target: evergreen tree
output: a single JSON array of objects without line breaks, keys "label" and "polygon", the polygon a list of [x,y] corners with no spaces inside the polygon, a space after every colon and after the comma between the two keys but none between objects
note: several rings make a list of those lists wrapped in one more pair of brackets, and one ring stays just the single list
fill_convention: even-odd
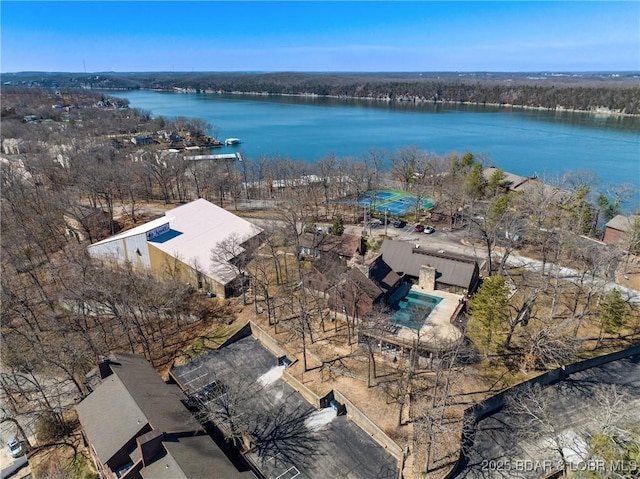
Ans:
[{"label": "evergreen tree", "polygon": [[487,189],[493,196],[498,195],[501,190],[506,186],[507,180],[505,172],[499,169],[496,169],[490,178],[487,184]]},{"label": "evergreen tree", "polygon": [[602,321],[602,328],[605,333],[610,334],[617,333],[623,326],[625,322],[627,303],[618,289],[612,289],[605,297],[600,307],[600,313]]},{"label": "evergreen tree", "polygon": [[597,203],[601,212],[603,220],[607,222],[620,213],[620,205],[619,201],[611,201],[605,194],[600,194],[597,199]]},{"label": "evergreen tree", "polygon": [[481,286],[475,294],[471,302],[470,317],[466,332],[469,337],[483,353],[485,357],[497,353],[499,347],[504,344],[504,340],[509,328],[509,299],[510,291],[504,277],[496,275],[485,278]]},{"label": "evergreen tree", "polygon": [[464,185],[464,189],[467,194],[474,199],[480,199],[484,194],[487,184],[483,174],[483,168],[481,164],[474,164],[471,168],[465,179]]},{"label": "evergreen tree", "polygon": [[344,232],[345,228],[344,227],[344,222],[342,216],[342,215],[337,214],[339,215],[334,216],[332,225],[331,230],[331,234],[337,236],[341,236]]}]

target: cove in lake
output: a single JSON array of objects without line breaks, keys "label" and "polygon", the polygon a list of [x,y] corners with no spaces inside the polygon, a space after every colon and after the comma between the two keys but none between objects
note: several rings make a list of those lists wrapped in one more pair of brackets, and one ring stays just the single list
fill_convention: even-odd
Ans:
[{"label": "cove in lake", "polygon": [[551,179],[570,171],[591,170],[599,177],[602,185],[593,185],[598,190],[626,183],[640,189],[640,117],[593,114],[580,112],[536,110],[455,104],[399,102],[331,98],[160,92],[136,90],[104,93],[129,99],[130,106],[150,111],[153,116],[201,118],[213,125],[211,133],[221,139],[234,137],[242,139],[241,145],[224,149],[240,151],[245,158],[256,160],[263,156],[270,158],[280,157],[313,162],[329,155],[359,158],[367,151],[383,149],[391,153],[401,148],[414,147],[427,152],[442,155],[454,152],[471,152],[485,157],[502,169],[523,176],[537,175]]}]

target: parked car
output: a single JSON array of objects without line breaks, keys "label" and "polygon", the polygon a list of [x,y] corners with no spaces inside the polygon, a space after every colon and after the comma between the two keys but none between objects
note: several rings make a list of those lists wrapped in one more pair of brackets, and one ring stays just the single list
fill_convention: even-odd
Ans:
[{"label": "parked car", "polygon": [[393,222],[393,226],[396,228],[404,228],[407,224],[407,222],[402,220],[397,220]]},{"label": "parked car", "polygon": [[420,224],[416,224],[414,228],[414,231],[417,232],[423,232],[424,230],[424,226]]},{"label": "parked car", "polygon": [[426,226],[425,228],[424,226],[423,232],[426,234],[431,234],[435,232],[435,228],[431,226]]},{"label": "parked car", "polygon": [[18,458],[24,454],[24,450],[21,442],[14,436],[7,441],[7,446],[9,450],[10,454],[13,458]]}]

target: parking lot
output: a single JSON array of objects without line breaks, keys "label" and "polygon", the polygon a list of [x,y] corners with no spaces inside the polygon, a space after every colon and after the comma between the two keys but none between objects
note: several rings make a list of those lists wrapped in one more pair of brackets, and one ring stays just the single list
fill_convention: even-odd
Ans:
[{"label": "parking lot", "polygon": [[[226,403],[228,411],[241,394],[241,407],[237,411],[245,416],[245,424],[249,424],[254,435],[262,438],[259,443],[247,456],[270,479],[316,478],[391,479],[397,476],[397,460],[344,415],[338,416],[333,408],[317,410],[281,378],[284,366],[277,364],[277,358],[264,348],[257,339],[249,336],[216,351],[211,352],[186,365],[174,368],[173,373],[181,384],[194,396],[199,395],[204,404],[212,402],[218,407]],[[220,401],[222,394],[227,396]]]}]

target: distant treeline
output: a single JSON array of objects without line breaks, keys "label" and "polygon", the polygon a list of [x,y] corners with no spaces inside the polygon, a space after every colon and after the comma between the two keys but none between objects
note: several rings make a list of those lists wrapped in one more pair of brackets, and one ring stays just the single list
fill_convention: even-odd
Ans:
[{"label": "distant treeline", "polygon": [[97,89],[142,89],[179,90],[201,92],[230,92],[293,95],[310,95],[375,99],[395,101],[423,101],[464,102],[480,104],[515,105],[536,108],[554,109],[559,108],[586,111],[607,111],[626,114],[640,114],[640,73],[604,74],[575,74],[439,73],[420,74],[416,73],[379,74],[333,73],[190,73],[156,72],[152,73],[102,73],[98,74],[38,73],[5,74],[4,79],[14,85],[23,85],[49,87],[79,87]]}]

